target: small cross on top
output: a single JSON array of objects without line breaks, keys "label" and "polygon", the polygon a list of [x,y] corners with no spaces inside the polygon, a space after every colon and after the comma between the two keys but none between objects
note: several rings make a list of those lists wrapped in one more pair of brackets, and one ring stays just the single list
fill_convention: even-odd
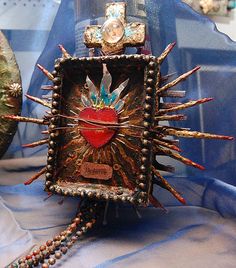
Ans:
[{"label": "small cross on top", "polygon": [[102,25],[88,25],[84,34],[84,42],[87,47],[92,48],[96,47],[100,47],[105,55],[119,54],[123,52],[126,46],[142,46],[145,41],[145,24],[138,22],[127,23],[126,18],[126,3],[122,2],[118,2],[114,3],[108,3],[106,6],[106,22]]}]

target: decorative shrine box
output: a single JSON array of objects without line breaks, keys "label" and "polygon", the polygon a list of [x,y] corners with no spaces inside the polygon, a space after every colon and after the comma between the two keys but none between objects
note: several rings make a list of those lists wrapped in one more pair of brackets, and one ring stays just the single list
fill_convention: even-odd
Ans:
[{"label": "decorative shrine box", "polygon": [[157,83],[156,79],[159,75],[157,62],[155,57],[142,55],[119,55],[111,56],[61,59],[56,65],[57,74],[54,80],[54,87],[52,117],[49,129],[54,130],[50,136],[46,179],[50,181],[53,177],[53,189],[56,193],[65,195],[80,196],[86,195],[93,198],[120,200],[145,205],[148,201],[148,197],[151,190],[151,166],[153,158],[152,147],[152,139],[149,131],[153,123],[156,104],[155,94]]}]

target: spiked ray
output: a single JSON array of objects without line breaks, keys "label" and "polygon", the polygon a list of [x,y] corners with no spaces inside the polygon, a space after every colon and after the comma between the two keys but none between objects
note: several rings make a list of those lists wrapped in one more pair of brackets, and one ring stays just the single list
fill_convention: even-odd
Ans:
[{"label": "spiked ray", "polygon": [[140,151],[139,147],[135,145],[126,139],[122,137],[122,136],[118,134],[119,138],[116,139],[123,144],[123,145],[127,147],[131,150],[137,153],[141,152]]},{"label": "spiked ray", "polygon": [[121,177],[126,187],[132,190],[134,190],[134,187],[130,181],[126,174],[121,167],[117,170],[118,173]]},{"label": "spiked ray", "polygon": [[81,155],[83,155],[82,162],[89,158],[89,156],[91,156],[94,152],[94,150],[88,145],[87,145],[84,150],[84,153]]},{"label": "spiked ray", "polygon": [[165,180],[157,170],[152,166],[152,170],[154,174],[160,181],[154,179],[154,183],[158,184],[158,185],[172,193],[173,196],[183,204],[186,204],[186,202],[184,198],[166,181],[168,180]]},{"label": "spiked ray", "polygon": [[123,170],[121,166],[121,165],[117,164],[120,162],[117,156],[117,154],[112,145],[111,148],[111,149],[113,153],[111,154],[113,165],[115,164],[117,167],[118,168],[114,169],[115,171],[119,176],[122,180],[123,184],[128,188],[132,190],[134,190],[135,187],[133,185],[128,178],[126,174]]},{"label": "spiked ray", "polygon": [[164,91],[173,87],[179,83],[186,79],[195,72],[199,70],[200,68],[200,66],[198,66],[196,67],[190,71],[187,72],[183,74],[176,79],[160,88],[160,89],[157,90],[157,93],[158,95]]},{"label": "spiked ray", "polygon": [[151,194],[150,194],[149,198],[149,202],[156,208],[160,208],[164,210],[166,213],[167,211],[161,203]]},{"label": "spiked ray", "polygon": [[29,144],[25,144],[21,147],[26,148],[32,148],[46,144],[49,142],[49,139],[43,139],[45,140],[40,140]]},{"label": "spiked ray", "polygon": [[163,131],[167,129],[179,130],[184,131],[191,130],[188,128],[181,128],[169,126],[161,125],[158,125],[154,126],[155,131],[154,129],[153,132],[156,133],[158,134],[156,135],[163,134],[164,136],[164,132]]},{"label": "spiked ray", "polygon": [[81,146],[83,145],[85,141],[83,137],[82,136],[78,139],[75,139],[71,140],[71,141],[60,148],[61,151],[62,149],[62,151],[66,149],[70,146],[75,145]]},{"label": "spiked ray", "polygon": [[160,163],[155,160],[154,160],[152,164],[153,165],[155,169],[162,171],[169,172],[169,173],[173,173],[175,172],[175,168],[169,165],[167,165],[167,166]]},{"label": "spiked ray", "polygon": [[158,139],[167,143],[175,145],[178,147],[179,147],[179,140],[174,139],[176,140],[172,139],[170,140],[168,139],[157,137]]},{"label": "spiked ray", "polygon": [[167,135],[171,135],[179,137],[191,138],[208,139],[215,139],[230,140],[234,140],[234,137],[227,136],[221,135],[212,134],[199,132],[195,131],[187,131],[181,130],[169,129],[165,129],[164,132]]},{"label": "spiked ray", "polygon": [[168,74],[164,76],[161,76],[160,82],[162,83],[168,81],[170,77],[171,77],[177,74],[178,73],[174,72],[169,74]]},{"label": "spiked ray", "polygon": [[47,70],[42,66],[39,64],[37,64],[37,67],[42,71],[45,76],[47,76],[48,79],[52,81],[54,78],[54,76]]},{"label": "spiked ray", "polygon": [[163,92],[158,96],[163,97],[168,97],[177,98],[181,98],[185,97],[185,93],[186,93],[185,91],[169,90]]},{"label": "spiked ray", "polygon": [[39,177],[45,173],[46,173],[46,167],[45,167],[41,170],[27,181],[23,184],[28,185],[29,185],[39,178]]},{"label": "spiked ray", "polygon": [[159,103],[159,109],[167,109],[176,107],[180,105],[181,105],[183,104],[179,102],[173,103],[169,103],[165,102],[163,103]]},{"label": "spiked ray", "polygon": [[121,144],[120,144],[116,142],[112,142],[113,145],[117,148],[118,152],[120,155],[122,159],[123,159],[129,164],[131,168],[133,173],[135,174],[137,172],[137,168],[136,167],[135,162],[132,158],[127,155]]},{"label": "spiked ray", "polygon": [[162,54],[157,58],[159,59],[157,59],[159,64],[161,64],[166,58],[175,46],[176,44],[176,42],[169,44],[165,49]]},{"label": "spiked ray", "polygon": [[54,87],[51,85],[45,85],[40,88],[43,90],[51,91],[54,90]]},{"label": "spiked ray", "polygon": [[20,122],[33,123],[41,125],[49,125],[49,122],[43,119],[30,118],[26,117],[11,115],[4,115],[6,116],[2,116],[2,118],[15,121]]},{"label": "spiked ray", "polygon": [[157,116],[155,117],[155,121],[158,121],[156,122],[161,121],[182,121],[187,119],[188,118],[184,115],[180,114],[181,115],[169,115]]},{"label": "spiked ray", "polygon": [[137,116],[135,115],[140,114],[141,115],[143,111],[143,107],[138,107],[140,108],[130,110],[124,111],[125,115],[123,116],[126,116],[130,118],[133,116]]},{"label": "spiked ray", "polygon": [[153,142],[158,145],[168,148],[172,150],[174,150],[178,152],[181,152],[181,149],[180,148],[176,146],[160,140],[158,139],[153,139]]},{"label": "spiked ray", "polygon": [[161,148],[162,147],[156,146],[155,147],[156,153],[162,153],[164,155],[168,156],[177,160],[187,165],[192,166],[201,170],[205,170],[206,169],[202,166],[196,163],[189,159],[184,157],[179,154],[175,153],[170,150]]},{"label": "spiked ray", "polygon": [[99,157],[98,153],[98,149],[94,149],[93,152],[93,161],[94,163],[98,163]]},{"label": "spiked ray", "polygon": [[42,95],[42,99],[44,99],[48,101],[51,101],[52,99],[52,95]]},{"label": "spiked ray", "polygon": [[46,107],[51,108],[51,104],[39,98],[26,94],[25,96],[29,99]]},{"label": "spiked ray", "polygon": [[136,130],[126,129],[120,129],[122,130],[118,133],[122,133],[120,134],[125,135],[136,138],[140,138],[142,137],[142,133],[141,132],[137,130],[135,131]]},{"label": "spiked ray", "polygon": [[160,115],[165,114],[171,112],[173,112],[185,109],[198,105],[208,102],[214,99],[212,98],[202,98],[204,99],[200,99],[195,101],[190,101],[181,105],[179,105],[175,107],[168,109],[160,110],[155,114]]},{"label": "spiked ray", "polygon": [[67,59],[72,57],[71,56],[61,44],[58,45],[58,46],[62,53],[63,57],[63,58]]},{"label": "spiked ray", "polygon": [[110,150],[108,146],[107,145],[104,149],[105,157],[108,163],[112,163],[111,151]]}]

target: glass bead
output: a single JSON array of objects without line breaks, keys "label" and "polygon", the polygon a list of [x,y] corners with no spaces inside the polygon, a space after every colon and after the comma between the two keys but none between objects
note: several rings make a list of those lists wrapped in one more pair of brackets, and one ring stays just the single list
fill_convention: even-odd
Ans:
[{"label": "glass bead", "polygon": [[118,19],[110,18],[112,19],[108,19],[104,24],[102,28],[102,35],[105,42],[112,44],[118,43],[122,38],[124,34],[124,27],[121,21]]}]

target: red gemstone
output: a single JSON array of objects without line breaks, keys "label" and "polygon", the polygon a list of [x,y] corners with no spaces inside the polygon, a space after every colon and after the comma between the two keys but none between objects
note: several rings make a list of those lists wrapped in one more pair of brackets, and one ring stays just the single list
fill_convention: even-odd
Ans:
[{"label": "red gemstone", "polygon": [[[116,130],[109,128],[109,124],[106,123],[118,123],[118,117],[117,113],[114,109],[110,108],[94,109],[96,108],[86,108],[80,112],[80,119],[84,120],[88,120],[91,122],[89,123],[81,121],[79,122],[80,127],[88,128],[90,129],[83,129],[81,130],[81,134],[93,147],[98,148],[102,147],[103,146],[109,142],[114,135],[116,131]],[[99,129],[96,128],[101,128]]]}]

